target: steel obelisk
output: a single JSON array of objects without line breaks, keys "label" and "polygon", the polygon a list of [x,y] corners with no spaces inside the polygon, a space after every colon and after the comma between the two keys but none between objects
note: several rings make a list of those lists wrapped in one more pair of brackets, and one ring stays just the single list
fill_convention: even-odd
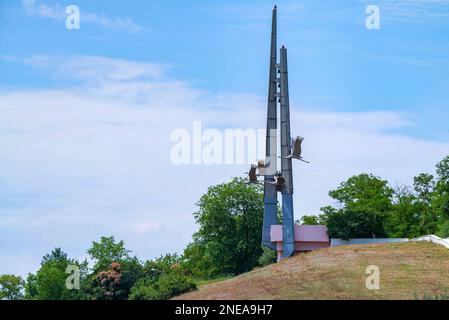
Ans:
[{"label": "steel obelisk", "polygon": [[277,10],[276,5],[273,10],[272,17],[271,48],[270,52],[269,75],[268,105],[267,112],[266,143],[266,158],[269,163],[268,171],[270,175],[265,175],[264,180],[264,211],[262,237],[262,243],[266,246],[274,250],[277,248],[271,241],[270,233],[271,225],[277,225],[277,193],[276,186],[267,182],[274,182],[274,176],[277,170],[277,95],[278,82],[277,73]]},{"label": "steel obelisk", "polygon": [[294,252],[294,229],[293,206],[293,189],[292,166],[292,158],[287,158],[291,153],[290,115],[289,104],[288,73],[287,62],[287,50],[283,45],[280,51],[280,94],[281,148],[281,174],[285,181],[284,185],[282,188],[282,213],[283,235],[283,257],[290,257]]},{"label": "steel obelisk", "polygon": [[[277,192],[280,191],[282,195],[282,220],[283,240],[282,257],[290,257],[294,252],[294,229],[293,206],[293,188],[292,167],[291,152],[292,147],[291,142],[288,79],[287,56],[287,49],[283,46],[280,50],[280,64],[277,63],[277,7],[275,6],[273,10],[272,22],[271,43],[269,71],[269,82],[267,116],[266,149],[266,155],[267,171],[264,177],[264,211],[262,237],[262,244],[276,251],[276,245],[272,242],[270,233],[272,225],[278,225],[277,212]],[[277,123],[278,105],[280,110],[281,152],[281,172],[277,173]],[[285,182],[280,183],[284,178]]]}]

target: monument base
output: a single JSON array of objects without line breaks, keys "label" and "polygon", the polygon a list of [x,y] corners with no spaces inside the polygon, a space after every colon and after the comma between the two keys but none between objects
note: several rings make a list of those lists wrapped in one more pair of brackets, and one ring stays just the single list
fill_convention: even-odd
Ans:
[{"label": "monument base", "polygon": [[[330,240],[327,233],[327,227],[323,225],[301,225],[295,224],[294,229],[294,247],[295,253],[307,252],[319,249],[330,247]],[[271,225],[270,234],[271,242],[275,244],[277,253],[278,261],[282,260],[283,248],[283,232],[282,225]]]}]

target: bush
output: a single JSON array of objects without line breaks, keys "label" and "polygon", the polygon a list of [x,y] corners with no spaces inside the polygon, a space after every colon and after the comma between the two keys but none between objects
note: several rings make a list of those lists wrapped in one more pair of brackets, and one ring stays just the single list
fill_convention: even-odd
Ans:
[{"label": "bush", "polygon": [[176,273],[172,273],[170,274],[164,275],[160,277],[158,283],[157,281],[159,292],[160,290],[161,299],[167,299],[181,294],[187,292],[192,291],[197,289],[196,284],[189,278]]},{"label": "bush", "polygon": [[277,256],[276,251],[275,251],[264,246],[262,246],[262,253],[258,260],[259,265],[261,266],[265,266],[276,262],[277,260]]},{"label": "bush", "polygon": [[149,278],[139,280],[131,290],[131,293],[129,297],[130,300],[163,300],[168,299],[186,292],[192,291],[197,289],[196,285],[190,278],[176,272],[172,272],[167,274],[162,275],[156,280]]},{"label": "bush", "polygon": [[132,287],[131,292],[129,296],[129,300],[158,300],[159,298],[159,294],[155,288],[154,288],[156,281],[152,279],[148,278],[144,278],[146,279],[141,279]]}]

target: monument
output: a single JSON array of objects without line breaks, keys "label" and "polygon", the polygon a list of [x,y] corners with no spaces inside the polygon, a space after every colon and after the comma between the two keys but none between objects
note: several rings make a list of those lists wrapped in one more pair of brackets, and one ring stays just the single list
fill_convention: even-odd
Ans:
[{"label": "monument", "polygon": [[[292,256],[295,251],[309,251],[317,247],[328,247],[329,240],[326,233],[325,226],[306,226],[295,226],[293,207],[293,193],[294,189],[292,171],[292,160],[296,159],[306,162],[301,155],[301,145],[304,139],[298,136],[292,140],[290,129],[290,117],[288,75],[287,52],[285,46],[281,46],[279,64],[277,60],[277,8],[275,5],[272,15],[272,24],[269,71],[269,81],[266,134],[266,159],[259,161],[257,165],[252,165],[249,174],[249,183],[259,183],[257,176],[264,176],[264,210],[262,236],[262,244],[278,252],[278,260]],[[277,216],[278,192],[281,192],[282,206],[282,229],[279,229]],[[277,150],[278,110],[280,117],[280,154],[281,170],[277,170],[278,155]],[[300,230],[306,231],[300,238],[299,234]],[[308,235],[304,239],[304,234]]]}]

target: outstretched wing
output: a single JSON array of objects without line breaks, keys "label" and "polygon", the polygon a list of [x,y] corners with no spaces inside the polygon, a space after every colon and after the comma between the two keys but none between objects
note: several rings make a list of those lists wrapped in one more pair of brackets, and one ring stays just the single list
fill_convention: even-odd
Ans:
[{"label": "outstretched wing", "polygon": [[293,155],[299,158],[300,156],[301,158],[302,148],[303,147],[301,147],[303,139],[301,137],[297,137],[295,140],[293,152]]}]

